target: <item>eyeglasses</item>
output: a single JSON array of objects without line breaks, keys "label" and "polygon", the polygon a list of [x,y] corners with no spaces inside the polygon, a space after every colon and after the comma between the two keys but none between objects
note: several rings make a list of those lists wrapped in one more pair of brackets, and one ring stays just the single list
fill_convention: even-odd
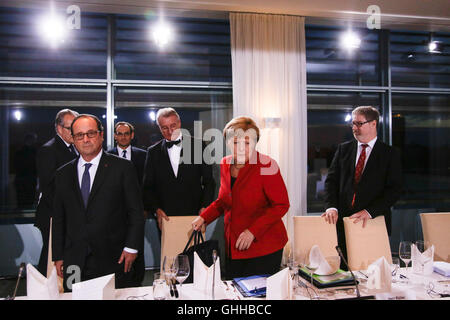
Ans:
[{"label": "eyeglasses", "polygon": [[71,129],[71,127],[70,126],[66,127],[63,125],[59,125],[65,129],[70,131]]},{"label": "eyeglasses", "polygon": [[124,133],[120,132],[115,134],[118,136],[129,136],[132,134],[130,132],[126,132]]},{"label": "eyeglasses", "polygon": [[375,120],[367,120],[369,121],[362,122],[354,121],[349,124],[350,127],[357,126],[359,128],[365,124],[369,122],[373,121]]},{"label": "eyeglasses", "polygon": [[89,131],[86,133],[79,133],[72,135],[75,140],[83,140],[85,135],[87,135],[88,138],[94,138],[102,131]]}]

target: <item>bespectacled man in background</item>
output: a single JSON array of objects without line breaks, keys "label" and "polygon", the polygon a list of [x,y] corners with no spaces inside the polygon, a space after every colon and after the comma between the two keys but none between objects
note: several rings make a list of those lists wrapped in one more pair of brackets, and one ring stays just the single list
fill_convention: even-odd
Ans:
[{"label": "bespectacled man in background", "polygon": [[[338,243],[346,257],[346,248],[343,218],[348,217],[357,223],[361,222],[364,229],[368,220],[384,215],[388,234],[391,234],[391,208],[400,197],[402,188],[402,170],[400,153],[397,149],[386,144],[379,140],[377,136],[380,115],[377,109],[370,106],[362,106],[353,110],[351,127],[355,140],[349,141],[339,145],[332,161],[325,183],[325,199],[326,211],[321,216],[329,223],[337,224]],[[341,262],[341,267],[345,267]]]}]

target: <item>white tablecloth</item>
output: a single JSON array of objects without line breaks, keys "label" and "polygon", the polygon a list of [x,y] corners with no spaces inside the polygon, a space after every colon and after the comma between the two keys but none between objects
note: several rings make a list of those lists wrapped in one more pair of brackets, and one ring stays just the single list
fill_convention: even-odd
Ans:
[{"label": "white tablecloth", "polygon": [[[440,298],[427,293],[430,283],[440,286],[434,288],[439,290],[437,291],[447,290],[446,293],[450,293],[450,278],[434,273],[428,276],[424,276],[413,274],[410,267],[409,273],[405,273],[405,269],[401,268],[401,274],[407,275],[409,279],[409,283],[399,282],[392,283],[392,289],[390,293],[378,294],[377,299],[393,299],[442,300],[450,300],[450,298]],[[116,289],[115,300],[153,300],[153,293],[151,285],[146,287],[141,287],[120,289]],[[212,300],[210,297],[194,289],[192,284],[185,284],[181,287],[177,285],[180,295],[178,300]],[[354,297],[354,290],[350,289],[345,290],[325,289],[316,290],[319,294],[320,299],[327,299],[329,300]],[[227,281],[228,285],[219,287],[217,290],[223,290],[223,295],[216,292],[216,296],[220,296],[236,300],[242,299],[249,300],[256,299],[261,300],[261,298],[245,298],[235,289],[230,285],[230,281]],[[353,273],[360,281],[359,289],[362,296],[370,295],[365,285],[366,282],[363,273],[357,271]],[[300,290],[293,298],[297,300],[307,300],[311,298],[306,295],[302,295]],[[60,294],[60,300],[71,300],[73,294],[69,293]],[[166,299],[175,299],[170,297],[169,291],[167,290]],[[26,300],[26,297],[16,297],[17,300]],[[303,278],[301,281],[307,282]]]}]

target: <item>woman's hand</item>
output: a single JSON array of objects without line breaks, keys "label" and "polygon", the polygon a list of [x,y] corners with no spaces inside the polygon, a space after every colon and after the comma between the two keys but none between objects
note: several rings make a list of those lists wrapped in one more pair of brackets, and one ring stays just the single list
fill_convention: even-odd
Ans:
[{"label": "woman's hand", "polygon": [[249,248],[255,238],[253,234],[247,229],[241,233],[236,242],[236,249],[241,251],[246,250]]},{"label": "woman's hand", "polygon": [[196,217],[192,223],[192,226],[195,231],[199,231],[203,225],[204,225],[205,221],[201,216],[197,216],[199,217]]}]

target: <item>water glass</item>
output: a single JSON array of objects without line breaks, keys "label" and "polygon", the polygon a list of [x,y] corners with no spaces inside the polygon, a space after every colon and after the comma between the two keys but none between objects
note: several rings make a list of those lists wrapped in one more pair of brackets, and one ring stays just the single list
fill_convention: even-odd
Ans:
[{"label": "water glass", "polygon": [[167,289],[166,282],[159,272],[155,272],[157,273],[154,273],[153,287],[153,296],[154,300],[164,300],[166,299]]}]

